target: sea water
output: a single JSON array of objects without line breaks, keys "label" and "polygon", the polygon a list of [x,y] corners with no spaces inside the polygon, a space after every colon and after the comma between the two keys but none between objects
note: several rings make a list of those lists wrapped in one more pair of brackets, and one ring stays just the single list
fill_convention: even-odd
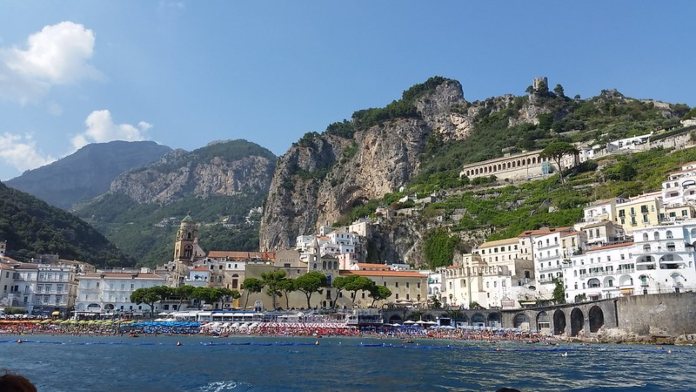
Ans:
[{"label": "sea water", "polygon": [[17,344],[18,336],[0,336],[0,368],[23,374],[35,383],[41,392],[82,391],[196,391],[207,392],[244,391],[492,391],[505,386],[527,391],[660,391],[696,391],[696,349],[692,347],[669,347],[626,345],[598,345],[560,344],[555,346],[517,343],[454,342],[418,339],[412,343],[391,339],[331,338],[315,339],[301,338],[239,337],[218,339],[203,337],[114,337],[22,336],[23,343]]}]

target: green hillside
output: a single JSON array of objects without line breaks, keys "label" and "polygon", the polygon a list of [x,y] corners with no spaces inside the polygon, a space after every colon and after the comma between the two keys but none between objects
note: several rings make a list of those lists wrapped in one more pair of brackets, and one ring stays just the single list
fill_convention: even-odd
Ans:
[{"label": "green hillside", "polygon": [[[163,206],[155,204],[138,204],[124,194],[106,194],[79,211],[80,215],[91,223],[120,249],[135,259],[139,265],[153,266],[170,260],[172,256],[174,239],[180,220],[189,213],[195,221],[202,223],[200,233],[200,244],[205,249],[229,249],[251,251],[258,249],[258,223],[246,224],[244,219],[248,211],[261,203],[259,195],[245,195],[234,197],[214,197],[203,199],[191,197]],[[227,223],[235,226],[227,229],[221,223],[222,218],[227,218]],[[167,224],[159,225],[162,221]]]},{"label": "green hillside", "polygon": [[54,207],[30,195],[8,187],[0,182],[0,239],[8,241],[8,256],[21,260],[26,261],[39,254],[58,254],[61,258],[78,260],[88,262],[100,267],[127,266],[134,265],[135,261],[122,253],[100,233],[83,221],[64,211]]}]

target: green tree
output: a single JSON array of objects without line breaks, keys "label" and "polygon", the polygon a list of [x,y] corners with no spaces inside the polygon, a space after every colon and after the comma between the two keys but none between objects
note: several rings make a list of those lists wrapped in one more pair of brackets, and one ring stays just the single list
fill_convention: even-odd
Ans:
[{"label": "green tree", "polygon": [[559,278],[555,278],[554,280],[555,286],[553,291],[552,296],[553,299],[556,304],[563,304],[566,302],[565,297],[565,289],[563,281]]},{"label": "green tree", "polygon": [[296,289],[304,294],[306,298],[307,302],[307,309],[311,308],[311,299],[312,295],[316,292],[320,292],[322,288],[327,286],[327,277],[323,273],[316,271],[312,271],[298,277],[295,280]]},{"label": "green tree", "polygon": [[622,159],[621,161],[614,165],[607,167],[604,172],[606,179],[618,181],[632,181],[635,177],[637,175],[637,171],[633,165],[627,159]]},{"label": "green tree", "polygon": [[434,309],[439,309],[443,306],[442,305],[438,297],[434,295],[431,298],[431,303],[432,303],[431,307]]},{"label": "green tree", "polygon": [[154,317],[154,304],[162,299],[156,285],[155,287],[145,288],[141,288],[137,289],[132,293],[130,297],[130,301],[139,305],[144,304],[148,305],[150,309],[150,318]]},{"label": "green tree", "polygon": [[576,156],[579,154],[579,150],[571,144],[567,142],[559,141],[554,141],[545,147],[540,154],[540,158],[546,158],[551,159],[556,162],[559,172],[561,183],[564,183],[563,172],[562,174],[563,168],[561,162],[563,156],[568,155],[572,155]]},{"label": "green tree", "polygon": [[179,303],[177,309],[181,311],[181,307],[184,302],[189,302],[192,298],[195,287],[188,285],[183,285],[176,288],[174,295],[179,298]]},{"label": "green tree", "polygon": [[334,278],[332,282],[332,285],[335,290],[335,294],[333,298],[332,299],[332,308],[336,309],[336,303],[339,297],[341,292],[345,287],[349,280],[349,278],[344,276],[339,276],[335,278]]},{"label": "green tree", "polygon": [[241,293],[240,295],[239,291],[227,288],[220,288],[218,289],[217,289],[221,295],[223,302],[230,302],[235,300],[241,298]]},{"label": "green tree", "polygon": [[424,256],[430,267],[434,269],[438,267],[451,265],[455,249],[461,240],[456,236],[451,236],[446,228],[437,228],[428,232],[425,237],[423,250]]},{"label": "green tree", "polygon": [[286,279],[281,280],[279,284],[279,289],[286,300],[286,309],[289,309],[289,294],[297,289],[295,287],[295,283],[294,279],[288,278],[284,278]]},{"label": "green tree", "polygon": [[348,280],[344,286],[344,289],[352,293],[350,296],[352,301],[353,307],[355,304],[355,300],[357,296],[357,291],[369,291],[375,283],[367,277],[355,275],[347,276]]},{"label": "green tree", "polygon": [[387,286],[378,285],[372,282],[372,287],[369,288],[370,296],[373,300],[370,306],[373,307],[376,301],[387,300],[392,294],[391,290]]},{"label": "green tree", "polygon": [[564,90],[561,84],[557,84],[554,88],[554,90],[553,90],[557,97],[565,97]]},{"label": "green tree", "polygon": [[273,309],[277,309],[277,297],[283,294],[280,289],[281,281],[285,279],[287,273],[283,270],[273,270],[261,274],[261,279],[265,287],[267,294],[272,297],[272,305]]},{"label": "green tree", "polygon": [[264,286],[264,282],[259,279],[251,277],[245,279],[240,288],[245,291],[246,297],[244,305],[244,309],[247,309],[249,297],[251,293],[260,293]]}]

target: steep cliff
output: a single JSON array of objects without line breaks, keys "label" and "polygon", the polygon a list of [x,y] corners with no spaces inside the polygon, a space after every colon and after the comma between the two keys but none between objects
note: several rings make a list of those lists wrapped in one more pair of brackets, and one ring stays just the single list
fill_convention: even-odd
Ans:
[{"label": "steep cliff", "polygon": [[[229,141],[231,142],[218,143],[189,153],[179,150],[165,156],[160,161],[142,168],[123,173],[112,182],[110,188],[111,192],[125,194],[138,203],[149,203],[168,204],[189,196],[204,198],[212,196],[234,196],[242,194],[265,194],[270,184],[275,162],[275,156],[267,150],[244,141]],[[226,148],[240,150],[233,153],[215,155],[209,151],[212,147],[220,151]]]},{"label": "steep cliff", "polygon": [[471,115],[461,109],[467,105],[459,82],[442,78],[432,78],[436,80],[406,91],[402,100],[394,102],[384,109],[371,109],[355,113],[352,123],[344,124],[351,132],[334,132],[332,126],[323,134],[307,134],[279,159],[261,221],[260,249],[282,248],[293,244],[297,235],[314,232],[317,225],[333,223],[345,212],[372,199],[397,190],[408,182],[418,170],[422,154],[431,133],[436,132],[448,138],[466,137],[466,124],[471,121]]}]

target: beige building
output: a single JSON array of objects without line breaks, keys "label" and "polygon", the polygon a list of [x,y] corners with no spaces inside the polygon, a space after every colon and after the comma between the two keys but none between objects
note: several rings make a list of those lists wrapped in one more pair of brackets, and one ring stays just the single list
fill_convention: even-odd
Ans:
[{"label": "beige building", "polygon": [[632,234],[634,230],[657,225],[660,223],[660,212],[662,209],[661,192],[644,194],[616,205],[615,223],[619,224],[623,227],[626,234]]},{"label": "beige building", "polygon": [[[508,308],[519,307],[520,302],[535,300],[533,288],[534,280],[534,268],[533,261],[519,258],[512,256],[512,260],[501,263],[495,264],[495,256],[491,256],[493,261],[492,263],[483,260],[482,256],[478,254],[464,255],[462,263],[441,269],[442,279],[442,288],[441,297],[443,302],[451,306],[457,306],[468,308],[475,303],[485,308]],[[506,249],[513,244],[510,240],[490,241],[492,254],[497,253],[493,250],[505,243]]]},{"label": "beige building", "polygon": [[[341,276],[349,276],[354,275],[367,277],[378,285],[385,286],[390,290],[392,294],[388,299],[382,302],[388,303],[405,304],[425,304],[427,301],[428,284],[426,275],[417,271],[398,271],[375,268],[365,267],[366,269],[343,271],[339,272]],[[367,292],[359,292],[355,301],[355,307],[369,307],[372,303],[372,299]],[[350,308],[350,298],[341,298],[336,302],[340,306],[345,305]]]},{"label": "beige building", "polygon": [[587,245],[602,245],[625,241],[625,235],[623,227],[611,221],[605,220],[582,226],[581,230],[587,239]]}]

